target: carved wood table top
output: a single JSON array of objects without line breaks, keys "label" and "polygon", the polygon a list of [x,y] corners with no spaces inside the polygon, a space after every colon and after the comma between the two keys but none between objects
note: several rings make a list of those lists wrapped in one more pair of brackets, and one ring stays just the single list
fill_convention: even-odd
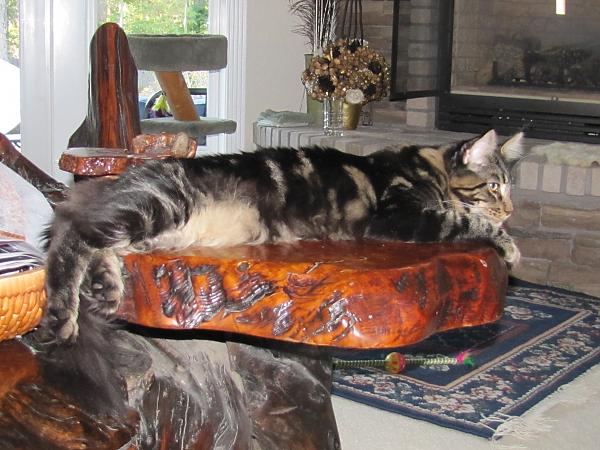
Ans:
[{"label": "carved wood table top", "polygon": [[500,318],[506,293],[507,269],[496,251],[487,245],[470,243],[446,244],[416,244],[365,240],[361,241],[304,241],[293,244],[276,244],[215,249],[205,248],[176,253],[131,254],[125,257],[126,297],[118,314],[129,322],[149,327],[186,330],[193,329],[216,330],[309,345],[355,348],[389,348],[415,343],[439,331],[493,322]]}]

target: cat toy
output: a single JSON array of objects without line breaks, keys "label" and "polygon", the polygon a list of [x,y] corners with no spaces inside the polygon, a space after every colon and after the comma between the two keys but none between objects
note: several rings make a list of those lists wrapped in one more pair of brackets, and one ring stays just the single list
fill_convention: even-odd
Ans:
[{"label": "cat toy", "polygon": [[397,374],[401,372],[409,365],[426,367],[428,366],[451,365],[465,365],[473,367],[475,363],[468,351],[459,353],[456,357],[438,356],[418,356],[406,355],[396,352],[392,352],[386,355],[385,359],[357,360],[350,360],[334,359],[333,363],[334,369],[342,369],[360,367],[379,368],[391,373]]}]

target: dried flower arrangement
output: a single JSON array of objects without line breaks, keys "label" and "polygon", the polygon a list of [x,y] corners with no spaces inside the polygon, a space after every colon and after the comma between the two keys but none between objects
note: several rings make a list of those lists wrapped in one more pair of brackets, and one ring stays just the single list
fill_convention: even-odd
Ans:
[{"label": "dried flower arrangement", "polygon": [[302,81],[309,94],[313,98],[320,101],[328,97],[345,98],[350,103],[360,103],[365,104],[372,101],[381,99],[389,93],[390,75],[389,65],[381,55],[368,47],[364,41],[358,40],[340,39],[330,43],[324,47],[321,55],[317,55],[312,58],[308,68],[302,72]]}]

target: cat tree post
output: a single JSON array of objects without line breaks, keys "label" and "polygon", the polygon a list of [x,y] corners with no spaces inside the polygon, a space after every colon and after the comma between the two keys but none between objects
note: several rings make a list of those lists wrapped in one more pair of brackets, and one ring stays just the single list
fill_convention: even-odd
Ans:
[{"label": "cat tree post", "polygon": [[185,80],[181,72],[165,71],[157,71],[155,74],[162,90],[164,92],[171,111],[175,120],[188,121],[196,121],[200,119],[194,104]]}]

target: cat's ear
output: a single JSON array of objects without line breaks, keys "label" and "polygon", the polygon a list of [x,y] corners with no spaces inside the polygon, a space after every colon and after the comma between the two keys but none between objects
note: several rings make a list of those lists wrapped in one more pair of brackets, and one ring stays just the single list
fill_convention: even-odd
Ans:
[{"label": "cat's ear", "polygon": [[523,132],[519,132],[506,141],[501,147],[500,152],[504,160],[509,163],[514,163],[521,159],[525,154],[525,152],[523,144],[524,134]]},{"label": "cat's ear", "polygon": [[462,160],[463,164],[469,167],[480,167],[486,165],[496,150],[498,144],[497,141],[497,135],[494,130],[490,130],[482,136],[466,143],[461,150],[462,152]]}]

